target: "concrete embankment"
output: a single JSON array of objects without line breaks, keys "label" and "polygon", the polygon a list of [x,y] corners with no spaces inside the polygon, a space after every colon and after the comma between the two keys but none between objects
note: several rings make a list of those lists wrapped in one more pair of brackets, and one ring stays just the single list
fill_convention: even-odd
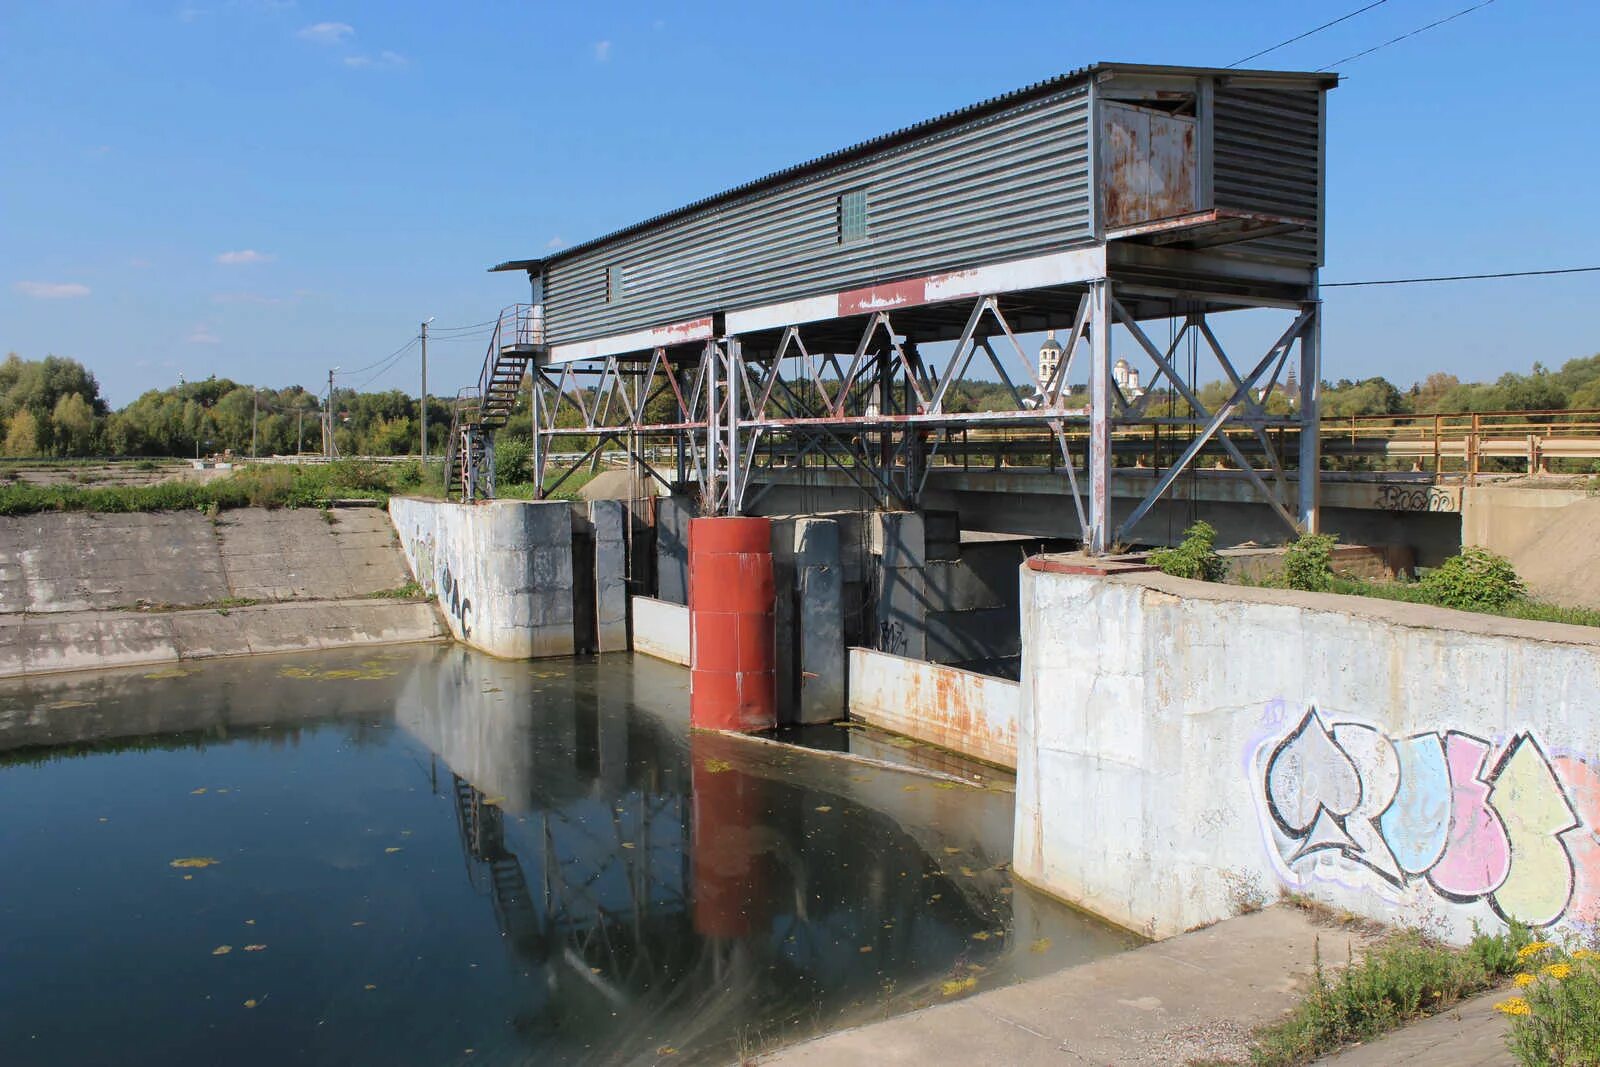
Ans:
[{"label": "concrete embankment", "polygon": [[1362,942],[1351,930],[1320,926],[1298,909],[1275,907],[1203,930],[1071,968],[1051,975],[867,1026],[836,1033],[762,1057],[760,1063],[788,1067],[829,1067],[869,1063],[882,1065],[951,1063],[1016,1067],[1035,1064],[1169,1065],[1196,1062],[1248,1062],[1248,1038],[1255,1028],[1278,1019],[1297,1002],[1319,960],[1343,962]]},{"label": "concrete embankment", "polygon": [[1593,712],[1600,681],[1600,629],[1530,622],[1365,598],[1222,586],[1149,574],[1097,575],[1077,557],[1038,557],[1023,568],[1023,666],[1018,741],[1018,795],[1014,861],[1017,874],[1110,919],[1160,939],[1237,913],[1289,889],[1384,923],[1425,928],[1459,941],[1515,918],[1536,927],[1579,931],[1600,919],[1600,724]]},{"label": "concrete embankment", "polygon": [[197,513],[103,514],[50,513],[0,519],[0,677],[162,663],[209,657],[431,640],[445,633],[434,607],[423,600],[374,598],[404,586],[408,577],[394,532],[381,509],[291,510],[240,509],[211,517]]}]

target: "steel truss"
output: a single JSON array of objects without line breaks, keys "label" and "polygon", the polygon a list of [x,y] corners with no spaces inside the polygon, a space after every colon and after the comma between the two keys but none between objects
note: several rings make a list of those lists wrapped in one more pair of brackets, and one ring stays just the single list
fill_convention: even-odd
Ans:
[{"label": "steel truss", "polygon": [[[971,430],[1028,427],[1043,432],[1056,466],[1067,480],[1086,546],[1097,555],[1132,540],[1137,526],[1206,452],[1231,460],[1291,531],[1317,528],[1317,477],[1303,477],[1290,489],[1287,460],[1272,432],[1297,431],[1299,471],[1319,470],[1320,301],[1298,302],[1230,296],[1214,304],[1189,292],[1129,286],[1146,309],[1152,300],[1168,300],[1176,330],[1164,346],[1156,343],[1107,279],[1080,285],[1060,363],[1044,381],[1008,319],[1005,294],[976,299],[942,374],[887,310],[865,315],[853,350],[837,351],[840,321],[788,327],[760,338],[735,336],[588,361],[530,367],[534,479],[548,495],[583,465],[596,466],[606,450],[621,450],[648,475],[674,488],[698,490],[704,514],[736,514],[754,506],[773,485],[761,475],[783,466],[818,462],[838,469],[882,507],[914,507],[924,491],[931,462]],[[1137,428],[1189,437],[1177,458],[1162,466],[1144,497],[1116,523],[1111,505],[1113,442]],[[1213,313],[1242,307],[1285,308],[1296,314],[1290,325],[1253,361],[1234,361],[1210,326]],[[1003,385],[1013,404],[1003,411],[951,412],[951,388],[981,358]],[[1201,402],[1194,372],[1187,381],[1178,366],[1183,345],[1191,358],[1207,352],[1232,390],[1214,409]],[[1143,393],[1128,396],[1113,377],[1115,327],[1132,343],[1125,356],[1148,362]],[[1266,409],[1297,353],[1301,398],[1293,415],[1271,416]],[[1087,360],[1089,394],[1075,396],[1066,384],[1079,359]],[[1184,401],[1186,412],[1159,414],[1157,397]],[[813,332],[827,332],[836,343],[807,344]],[[1017,357],[1010,369],[996,347]],[[1012,376],[1019,364],[1027,379]]]}]

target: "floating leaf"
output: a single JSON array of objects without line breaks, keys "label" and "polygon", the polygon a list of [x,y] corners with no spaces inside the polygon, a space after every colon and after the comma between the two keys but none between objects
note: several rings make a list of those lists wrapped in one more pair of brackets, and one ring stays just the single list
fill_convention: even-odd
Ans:
[{"label": "floating leaf", "polygon": [[191,791],[191,795],[204,795],[208,790],[204,787],[200,787]]},{"label": "floating leaf", "polygon": [[726,761],[709,757],[703,764],[704,769],[709,773],[724,773],[733,769],[733,765]]},{"label": "floating leaf", "polygon": [[820,813],[828,813],[833,810],[831,806],[827,805],[820,805],[815,808],[816,811]]},{"label": "floating leaf", "polygon": [[623,842],[621,845],[622,848],[627,849],[634,849],[635,847],[634,842]]},{"label": "floating leaf", "polygon": [[219,863],[220,861],[211,857],[187,857],[173,860],[169,863],[171,867],[177,869],[195,868],[196,869],[205,868]]},{"label": "floating leaf", "polygon": [[988,931],[977,931],[970,936],[973,940],[984,941],[988,940],[991,936]]},{"label": "floating leaf", "polygon": [[232,945],[223,944],[215,948],[212,952],[212,956],[220,956],[228,954],[232,951]]},{"label": "floating leaf", "polygon": [[400,846],[396,846],[385,847],[385,853],[390,854],[397,853],[403,850]]},{"label": "floating leaf", "polygon": [[364,985],[364,990],[369,991],[375,990],[378,987],[374,984],[369,983]]},{"label": "floating leaf", "polygon": [[903,791],[908,792],[916,791],[920,788],[918,786],[913,784],[914,785],[906,785],[902,787]]},{"label": "floating leaf", "polygon": [[258,1004],[258,1000],[254,998],[250,998],[243,1002],[243,1006],[248,1009],[254,1009]]},{"label": "floating leaf", "polygon": [[494,806],[502,806],[506,800],[505,796],[485,796],[484,803]]},{"label": "floating leaf", "polygon": [[944,852],[949,855],[954,855],[960,853],[961,849],[948,846],[944,848]]},{"label": "floating leaf", "polygon": [[976,873],[972,868],[963,865],[959,869],[961,874],[967,877],[975,877]]},{"label": "floating leaf", "polygon": [[976,986],[977,982],[976,977],[968,976],[963,978],[946,980],[941,985],[941,993],[947,997],[956,995],[970,990]]},{"label": "floating leaf", "polygon": [[858,951],[862,954],[867,954],[873,952],[873,947],[869,945],[864,945],[859,947]]},{"label": "floating leaf", "polygon": [[1030,945],[1030,952],[1038,954],[1042,954],[1050,950],[1052,943],[1050,937],[1042,937],[1033,941]]},{"label": "floating leaf", "polygon": [[179,678],[188,676],[192,672],[179,668],[172,668],[143,674],[143,677],[151,680],[159,680]]},{"label": "floating leaf", "polygon": [[367,925],[366,921],[362,920],[358,920],[351,923],[353,927],[361,927]]},{"label": "floating leaf", "polygon": [[256,952],[264,950],[267,946],[264,944],[250,944],[243,947],[243,951],[250,952]]},{"label": "floating leaf", "polygon": [[252,919],[247,919],[243,921],[247,925],[256,925],[256,920]]},{"label": "floating leaf", "polygon": [[656,1050],[656,1055],[667,1056],[676,1055],[678,1050],[672,1046],[666,1045],[661,1045]]}]

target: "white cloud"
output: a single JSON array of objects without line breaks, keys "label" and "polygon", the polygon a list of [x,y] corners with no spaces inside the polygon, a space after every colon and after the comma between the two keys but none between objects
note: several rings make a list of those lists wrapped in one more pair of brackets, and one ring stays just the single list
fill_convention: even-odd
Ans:
[{"label": "white cloud", "polygon": [[369,69],[392,68],[403,66],[409,61],[403,54],[387,50],[381,52],[375,57],[363,54],[352,55],[344,58],[343,63],[348,67],[356,69]]},{"label": "white cloud", "polygon": [[220,344],[220,338],[214,334],[207,324],[201,323],[194,326],[186,338],[187,342],[193,344]]},{"label": "white cloud", "polygon": [[149,269],[152,265],[152,261],[146,258],[138,257],[128,260],[128,266],[137,269]]},{"label": "white cloud", "polygon": [[17,281],[14,286],[15,290],[33,299],[67,299],[89,296],[91,291],[88,286],[78,283],[61,283],[30,281]]},{"label": "white cloud", "polygon": [[221,305],[238,304],[273,305],[282,303],[281,298],[268,296],[252,292],[220,292],[212,295],[211,303]]},{"label": "white cloud", "polygon": [[275,257],[270,254],[259,252],[253,249],[242,249],[244,250],[229,251],[219,254],[216,258],[217,263],[225,265],[238,265],[262,263],[272,261]]},{"label": "white cloud", "polygon": [[609,60],[612,47],[612,43],[609,39],[597,41],[593,46],[593,53],[594,57],[597,62],[604,63]]},{"label": "white cloud", "polygon": [[354,27],[349,24],[340,22],[322,22],[307,26],[298,31],[297,36],[304,40],[323,45],[335,45],[343,43],[345,39],[355,34]]},{"label": "white cloud", "polygon": [[566,242],[560,235],[551,237],[546,243],[544,247],[548,250],[558,250],[566,246]]}]

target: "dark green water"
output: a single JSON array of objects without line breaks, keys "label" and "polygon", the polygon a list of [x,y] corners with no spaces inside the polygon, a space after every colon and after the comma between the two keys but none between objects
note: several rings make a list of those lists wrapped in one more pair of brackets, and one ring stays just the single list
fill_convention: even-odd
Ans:
[{"label": "dark green water", "polygon": [[1010,882],[1011,796],[778,746],[687,731],[687,672],[646,659],[508,664],[444,645],[241,661],[0,686],[0,1064],[588,1064],[715,1062],[1129,948],[1130,939]]}]

